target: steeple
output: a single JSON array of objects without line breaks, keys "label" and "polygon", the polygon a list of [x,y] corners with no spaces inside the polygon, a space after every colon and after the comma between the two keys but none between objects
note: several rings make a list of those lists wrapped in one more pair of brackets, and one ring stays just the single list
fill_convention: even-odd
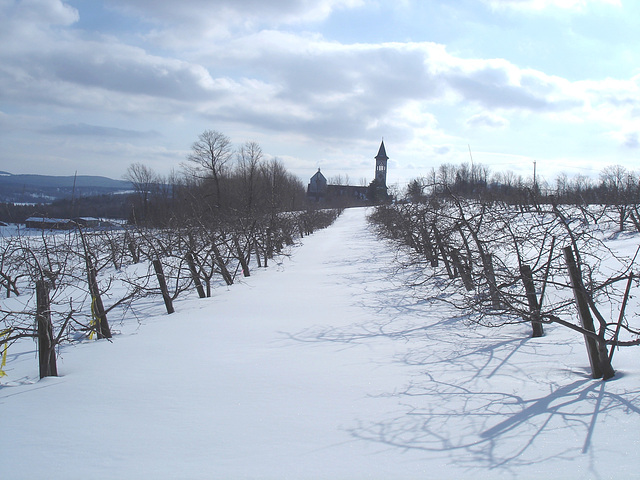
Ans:
[{"label": "steeple", "polygon": [[385,146],[384,145],[384,141],[382,140],[377,156],[375,157],[376,159],[381,158],[385,158],[383,159],[388,160],[389,157],[386,154]]},{"label": "steeple", "polygon": [[383,139],[376,157],[375,156],[376,164],[375,178],[377,182],[379,187],[383,187],[386,191],[387,185],[386,186],[387,169],[387,162],[389,158],[386,153]]}]

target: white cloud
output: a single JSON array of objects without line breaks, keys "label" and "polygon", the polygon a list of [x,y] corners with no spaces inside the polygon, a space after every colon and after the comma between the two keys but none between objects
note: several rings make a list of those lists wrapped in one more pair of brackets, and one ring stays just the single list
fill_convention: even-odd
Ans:
[{"label": "white cloud", "polygon": [[616,142],[618,146],[635,149],[640,146],[638,142],[640,129],[640,74],[627,80],[621,80],[608,78],[600,81],[581,81],[574,84],[576,90],[581,91],[587,100],[587,108],[579,112],[581,119],[601,126],[603,136]]},{"label": "white cloud", "polygon": [[450,57],[449,67],[442,75],[448,86],[459,94],[463,100],[475,102],[487,108],[514,109],[543,112],[560,111],[580,107],[583,101],[580,97],[572,92],[571,83],[563,78],[548,75],[532,69],[522,69],[505,60],[468,60]]},{"label": "white cloud", "polygon": [[590,5],[597,4],[605,4],[619,7],[622,6],[621,0],[484,0],[484,2],[494,9],[506,9],[536,11],[541,11],[551,8],[555,8],[571,10],[582,10]]},{"label": "white cloud", "polygon": [[335,10],[359,7],[365,4],[365,0],[273,0],[269,1],[259,0],[184,0],[180,2],[149,0],[106,0],[106,3],[127,10],[132,10],[145,17],[168,23],[174,23],[178,20],[185,19],[196,20],[209,17],[208,21],[212,23],[226,20],[230,20],[240,24],[242,18],[259,19],[277,24],[282,24],[323,20]]},{"label": "white cloud", "polygon": [[148,33],[147,38],[166,48],[174,49],[189,48],[203,40],[213,40],[229,38],[234,32],[248,32],[282,26],[322,22],[336,10],[351,9],[364,6],[366,0],[269,0],[186,0],[178,2],[147,0],[107,0],[108,4],[126,13],[141,16],[154,25],[154,29]]},{"label": "white cloud", "polygon": [[640,134],[637,130],[632,132],[626,132],[624,141],[624,145],[629,148],[636,149],[640,148]]},{"label": "white cloud", "polygon": [[[8,51],[0,54],[0,98],[36,105],[56,106],[60,109],[109,112],[142,117],[149,114],[162,116],[195,115],[214,123],[247,125],[256,130],[287,131],[305,136],[348,140],[370,136],[377,137],[390,134],[411,141],[412,137],[428,138],[447,145],[452,139],[441,131],[431,110],[434,105],[458,106],[472,103],[491,110],[546,113],[579,109],[583,100],[571,92],[571,83],[533,70],[522,69],[504,60],[465,59],[449,54],[444,46],[429,42],[368,44],[342,44],[325,40],[319,35],[300,35],[272,30],[264,30],[216,43],[197,62],[150,54],[142,48],[130,46],[110,37],[86,38],[71,31],[47,32],[45,44],[23,44],[19,57]],[[484,124],[507,122],[502,115],[483,118]],[[160,8],[170,8],[163,2]]]},{"label": "white cloud", "polygon": [[27,20],[30,23],[45,25],[56,25],[67,26],[77,22],[79,18],[79,14],[77,10],[69,5],[59,0],[16,0],[8,2],[16,20],[21,21]]},{"label": "white cloud", "polygon": [[477,127],[492,128],[503,128],[509,125],[509,121],[505,118],[501,116],[490,113],[484,112],[472,116],[466,120],[465,124],[469,127],[473,128]]},{"label": "white cloud", "polygon": [[[640,125],[640,78],[572,81],[499,58],[466,58],[434,42],[343,43],[327,40],[321,33],[295,33],[295,28],[285,31],[273,26],[326,19],[335,9],[359,7],[362,0],[293,1],[217,1],[157,2],[149,0],[113,1],[109,4],[135,11],[156,27],[155,34],[166,42],[172,34],[178,41],[163,51],[143,40],[132,46],[131,35],[118,38],[78,29],[78,11],[57,0],[0,1],[0,98],[5,112],[3,122],[11,123],[17,112],[50,117],[48,122],[33,124],[32,132],[55,131],[62,137],[84,132],[102,133],[104,137],[146,138],[134,132],[159,131],[165,139],[178,121],[189,122],[192,138],[175,140],[165,158],[174,155],[177,145],[188,146],[200,128],[218,128],[233,136],[232,128],[248,139],[284,139],[299,156],[326,149],[328,144],[341,146],[330,155],[337,163],[343,158],[360,158],[358,154],[344,152],[383,136],[401,147],[404,156],[454,162],[465,150],[470,137],[482,126],[482,136],[494,135],[494,145],[505,139],[499,135],[508,126],[530,129],[551,127],[570,139],[576,126],[587,124],[610,144],[636,147]],[[521,1],[493,1],[494,6],[580,6],[586,2]],[[108,155],[120,154],[128,160],[134,154],[126,144]],[[200,41],[220,24],[215,41]],[[63,156],[63,141],[50,150]],[[151,148],[150,153],[133,152],[150,158],[158,151]],[[49,134],[42,145],[50,145],[54,140]],[[470,128],[458,132],[460,124]],[[74,135],[74,143],[85,137]],[[148,29],[134,34],[148,35]],[[102,125],[98,130],[85,126]]]},{"label": "white cloud", "polygon": [[77,123],[73,124],[58,125],[41,130],[42,133],[56,135],[88,136],[93,137],[134,139],[145,138],[156,138],[161,135],[156,131],[140,131],[111,127],[107,127],[82,123]]}]

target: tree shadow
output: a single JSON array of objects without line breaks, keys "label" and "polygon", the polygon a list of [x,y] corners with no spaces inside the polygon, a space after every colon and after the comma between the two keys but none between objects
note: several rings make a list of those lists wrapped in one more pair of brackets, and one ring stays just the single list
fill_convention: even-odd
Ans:
[{"label": "tree shadow", "polygon": [[[474,470],[479,468],[517,475],[523,468],[553,460],[570,462],[583,455],[594,456],[603,443],[596,441],[595,428],[611,417],[619,418],[640,414],[640,390],[627,391],[615,384],[624,375],[619,371],[613,381],[603,382],[590,379],[582,339],[560,327],[549,326],[545,337],[531,338],[527,325],[508,325],[497,329],[473,325],[467,314],[446,303],[416,299],[402,282],[388,282],[381,291],[379,280],[363,281],[362,294],[353,299],[353,304],[364,310],[367,320],[344,326],[318,325],[293,333],[283,333],[289,341],[309,343],[335,343],[354,347],[365,345],[384,353],[376,361],[390,363],[405,367],[403,376],[385,392],[369,395],[393,403],[392,412],[379,418],[360,418],[347,431],[354,438],[408,451],[424,452],[428,456],[446,457],[459,467]],[[585,362],[577,368],[569,367],[578,358]]]},{"label": "tree shadow", "polygon": [[608,433],[601,439],[596,432],[610,421],[616,426],[635,417],[631,423],[635,429],[640,411],[640,389],[628,388],[620,371],[612,381],[604,382],[590,379],[583,339],[561,327],[549,325],[543,338],[531,338],[528,324],[518,324],[492,328],[475,324],[471,315],[457,308],[438,283],[410,287],[417,274],[415,269],[399,267],[392,255],[369,262],[365,256],[335,262],[327,280],[357,290],[351,305],[363,312],[362,319],[345,326],[317,325],[294,333],[284,332],[285,339],[298,343],[340,344],[354,348],[365,345],[372,361],[399,367],[394,377],[382,379],[378,392],[369,392],[369,398],[385,403],[387,414],[364,414],[347,431],[353,438],[407,451],[422,452],[426,458],[443,458],[464,470],[499,470],[501,474],[519,476],[525,468],[576,461],[584,466],[586,457],[590,476],[607,476],[596,471],[603,450],[612,451],[605,444],[613,435]]},{"label": "tree shadow", "polygon": [[[608,383],[583,379],[555,388],[549,394],[537,396],[522,396],[504,391],[487,391],[439,381],[432,378],[428,382],[411,386],[394,396],[406,399],[403,403],[405,411],[385,420],[362,422],[348,430],[353,437],[406,450],[415,450],[448,455],[458,466],[470,468],[484,467],[489,470],[499,468],[505,470],[534,465],[551,459],[568,460],[590,452],[598,418],[612,414],[634,415],[640,413],[640,390],[621,393],[615,392]],[[574,436],[580,444],[565,444],[549,441],[558,434],[564,439]]]}]

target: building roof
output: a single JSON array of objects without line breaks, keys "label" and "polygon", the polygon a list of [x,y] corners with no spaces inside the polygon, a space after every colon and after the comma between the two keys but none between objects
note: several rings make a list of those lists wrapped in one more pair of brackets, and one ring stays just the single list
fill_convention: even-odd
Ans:
[{"label": "building roof", "polygon": [[311,178],[311,180],[312,182],[320,180],[321,181],[325,181],[326,183],[326,179],[322,173],[321,172],[319,167],[318,170]]},{"label": "building roof", "polygon": [[73,221],[69,219],[56,218],[38,217],[30,217],[25,220],[25,224],[27,222],[32,222],[46,224],[57,224],[70,223]]},{"label": "building roof", "polygon": [[375,158],[378,159],[378,158],[382,158],[386,160],[388,160],[389,157],[387,156],[384,144],[384,141],[382,140],[379,150],[379,151]]}]

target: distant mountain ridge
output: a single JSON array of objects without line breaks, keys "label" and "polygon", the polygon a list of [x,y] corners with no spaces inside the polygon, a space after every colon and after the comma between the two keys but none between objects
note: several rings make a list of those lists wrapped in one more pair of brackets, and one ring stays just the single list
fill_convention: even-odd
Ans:
[{"label": "distant mountain ridge", "polygon": [[65,198],[120,193],[132,190],[132,185],[129,181],[117,180],[102,176],[79,175],[75,176],[59,176],[28,174],[13,174],[0,170],[0,202],[23,203],[50,203],[56,200]]}]

